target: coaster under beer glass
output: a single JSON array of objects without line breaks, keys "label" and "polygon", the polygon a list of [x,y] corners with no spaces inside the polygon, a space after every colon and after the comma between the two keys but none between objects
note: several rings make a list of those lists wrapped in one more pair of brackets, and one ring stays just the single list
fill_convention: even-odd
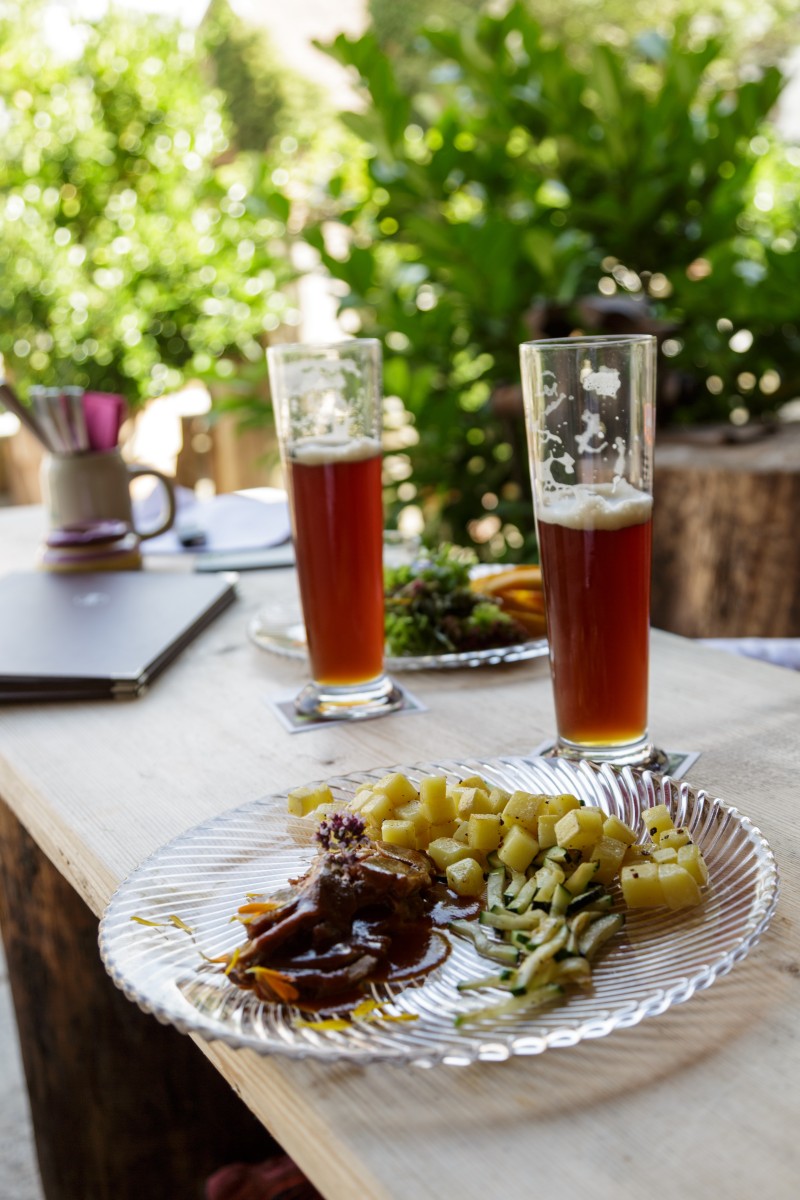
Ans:
[{"label": "coaster under beer glass", "polygon": [[270,347],[267,352],[271,392],[290,505],[299,584],[313,682],[294,701],[299,713],[317,718],[358,719],[392,711],[402,706],[402,694],[384,671],[383,517],[381,470],[382,388],[381,344],[376,339],[355,339],[330,345],[285,345]]},{"label": "coaster under beer glass", "polygon": [[543,339],[521,345],[520,352],[536,524],[542,570],[557,727],[556,754],[624,765],[657,766],[664,760],[647,733],[653,453],[655,405],[656,339],[649,335]]}]

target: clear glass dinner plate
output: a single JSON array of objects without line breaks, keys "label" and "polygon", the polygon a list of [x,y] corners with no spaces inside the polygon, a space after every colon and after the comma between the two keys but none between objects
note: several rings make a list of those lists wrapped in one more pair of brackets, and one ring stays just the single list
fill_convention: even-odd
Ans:
[{"label": "clear glass dinner plate", "polygon": [[249,893],[272,893],[303,872],[314,855],[313,822],[287,816],[285,795],[272,795],[230,811],[183,834],[145,861],[115,893],[100,924],[100,953],[113,981],[141,1008],[182,1031],[263,1053],[364,1063],[379,1060],[424,1066],[501,1060],[600,1037],[661,1013],[711,984],[747,954],[765,928],[777,901],[778,877],[773,854],[759,830],[730,804],[668,777],[540,759],[508,758],[381,768],[328,781],[337,800],[348,798],[359,784],[399,769],[415,781],[427,774],[444,773],[454,780],[476,772],[498,786],[550,793],[570,792],[637,827],[642,809],[666,802],[676,823],[687,826],[707,861],[711,880],[701,907],[676,912],[660,909],[628,912],[625,927],[594,962],[591,988],[571,992],[555,1007],[454,1026],[455,1016],[488,1003],[492,993],[457,992],[457,982],[486,975],[486,961],[463,939],[455,938],[447,961],[421,981],[401,986],[373,986],[373,998],[390,1004],[385,1013],[405,1020],[354,1019],[344,1030],[318,1030],[292,1006],[267,1004],[229,982],[220,965],[207,961],[230,952],[243,940],[241,925],[230,920]]},{"label": "clear glass dinner plate", "polygon": [[[409,656],[385,656],[385,667],[390,672],[470,668],[525,661],[548,655],[548,645],[545,637],[503,647],[450,653]],[[305,629],[301,616],[282,606],[274,605],[263,608],[248,624],[248,633],[252,641],[261,648],[284,657],[304,659],[308,656]]]}]

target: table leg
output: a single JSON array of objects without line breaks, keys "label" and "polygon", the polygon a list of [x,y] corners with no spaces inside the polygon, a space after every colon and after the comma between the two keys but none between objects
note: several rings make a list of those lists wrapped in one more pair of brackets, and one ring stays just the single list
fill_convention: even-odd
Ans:
[{"label": "table leg", "polygon": [[116,989],[102,967],[97,948],[97,919],[5,805],[0,800],[0,915],[43,1187],[47,1200],[197,1200],[203,1195],[203,1181],[215,1168],[232,1161],[257,1161],[280,1151],[278,1146],[189,1038],[142,1013]]}]

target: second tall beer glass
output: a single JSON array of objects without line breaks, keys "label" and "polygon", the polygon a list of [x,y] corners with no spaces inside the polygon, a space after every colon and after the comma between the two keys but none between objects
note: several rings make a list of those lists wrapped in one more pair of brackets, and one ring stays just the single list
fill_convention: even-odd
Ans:
[{"label": "second tall beer glass", "polygon": [[558,736],[555,753],[631,765],[655,765],[660,759],[648,735],[648,680],[655,369],[656,339],[648,335],[545,339],[521,346],[521,362],[537,530],[544,587]]},{"label": "second tall beer glass", "polygon": [[299,585],[313,681],[296,699],[296,709],[305,716],[351,719],[377,715],[401,706],[401,694],[384,672],[383,516],[381,474],[382,389],[381,346],[375,339],[357,339],[330,345],[282,345],[267,349],[272,398],[290,503]]}]

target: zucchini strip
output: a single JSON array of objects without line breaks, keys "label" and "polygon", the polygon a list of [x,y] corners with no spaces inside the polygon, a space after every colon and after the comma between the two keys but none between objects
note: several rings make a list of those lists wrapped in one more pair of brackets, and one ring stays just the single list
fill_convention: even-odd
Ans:
[{"label": "zucchini strip", "polygon": [[518,914],[505,911],[499,913],[482,911],[479,918],[480,925],[502,930],[531,930],[537,928],[541,922],[544,915],[541,910],[535,909],[523,914]]},{"label": "zucchini strip", "polygon": [[459,1014],[455,1019],[456,1026],[461,1026],[472,1021],[497,1018],[524,1010],[528,1011],[558,1000],[563,994],[564,989],[558,984],[553,983],[536,988],[520,996],[515,996],[506,1001],[492,1005],[470,1012]]},{"label": "zucchini strip", "polygon": [[516,965],[520,957],[519,949],[514,945],[491,938],[475,921],[457,920],[450,923],[449,928],[455,933],[471,941],[481,956],[511,966]]}]

